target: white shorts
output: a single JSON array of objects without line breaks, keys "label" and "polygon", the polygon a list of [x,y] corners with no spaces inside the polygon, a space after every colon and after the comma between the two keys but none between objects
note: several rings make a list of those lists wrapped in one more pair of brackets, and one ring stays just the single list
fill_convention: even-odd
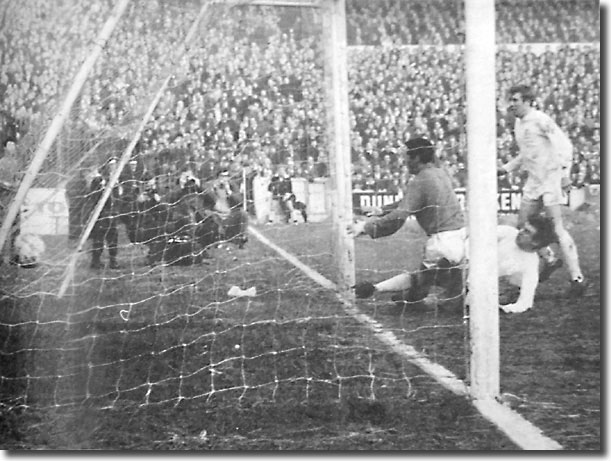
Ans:
[{"label": "white shorts", "polygon": [[533,202],[541,200],[544,206],[549,207],[547,206],[561,205],[566,201],[562,187],[562,178],[564,173],[560,170],[554,170],[549,172],[544,182],[538,182],[529,178],[524,185],[523,190],[523,200]]},{"label": "white shorts", "polygon": [[425,251],[422,264],[426,267],[433,267],[442,258],[446,258],[450,263],[455,264],[461,263],[466,259],[467,251],[467,238],[466,228],[438,233],[430,236],[425,245]]}]

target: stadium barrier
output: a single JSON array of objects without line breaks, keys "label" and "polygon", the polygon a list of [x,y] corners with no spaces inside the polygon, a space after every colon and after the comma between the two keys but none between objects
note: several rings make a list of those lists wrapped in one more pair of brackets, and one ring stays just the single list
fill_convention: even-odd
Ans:
[{"label": "stadium barrier", "polygon": [[[394,202],[402,198],[402,193],[391,193],[369,190],[353,191],[353,201],[355,214],[365,214],[375,207],[380,207]],[[522,196],[522,189],[500,189],[497,194],[497,205],[499,214],[513,214],[518,212]],[[569,194],[565,195],[565,201],[564,205],[574,209],[578,208],[585,200],[585,188],[572,188]],[[457,188],[455,191],[461,205],[464,209],[466,202],[466,192],[465,188]]]},{"label": "stadium barrier", "polygon": [[[69,228],[69,209],[65,188],[31,188],[21,208],[20,227],[22,232],[40,235],[67,235]],[[330,216],[330,193],[327,178],[319,178],[310,182],[304,178],[291,178],[292,189],[297,199],[307,205],[309,222],[321,222]],[[257,223],[282,222],[282,213],[278,201],[273,199],[268,189],[269,181],[254,181],[253,188],[255,218]],[[403,195],[401,191],[397,193],[369,190],[353,190],[353,204],[355,214],[366,214],[376,208],[384,206],[401,199]],[[518,212],[522,195],[521,189],[503,189],[498,191],[497,199],[499,214],[514,214]],[[592,185],[585,187],[573,187],[567,196],[564,205],[574,210],[593,197],[599,195],[599,185]],[[466,191],[463,187],[455,190],[462,207],[466,202]]]},{"label": "stadium barrier", "polygon": [[64,188],[30,188],[26,196],[24,202],[20,208],[20,229],[22,233],[30,233],[40,235],[67,235],[69,227],[69,209]]},{"label": "stadium barrier", "polygon": [[[308,213],[308,221],[313,222],[318,222],[322,221],[328,217],[330,213],[329,189],[327,178],[317,178],[312,181],[302,178],[291,178],[291,185],[292,191],[298,201],[302,202],[306,205]],[[270,222],[280,222],[283,220],[279,202],[273,199],[272,194],[268,189],[270,181],[267,179],[258,177],[253,183],[253,197],[256,222],[260,224],[264,224]]]},{"label": "stadium barrier", "polygon": [[[326,219],[330,214],[330,203],[329,196],[330,192],[327,188],[327,181],[321,180],[310,182],[302,178],[295,178],[291,180],[294,192],[298,200],[306,204],[312,217],[311,222],[317,222]],[[401,191],[397,193],[371,190],[353,190],[353,205],[355,214],[365,214],[376,208],[384,206],[401,199],[403,195]],[[498,214],[514,214],[518,212],[522,196],[522,189],[500,189],[497,195]],[[590,191],[595,185],[584,188],[573,187],[565,197],[564,205],[573,210],[582,205],[586,200],[586,194],[596,195]],[[461,204],[464,208],[466,201],[466,188],[457,188],[455,191]]]}]

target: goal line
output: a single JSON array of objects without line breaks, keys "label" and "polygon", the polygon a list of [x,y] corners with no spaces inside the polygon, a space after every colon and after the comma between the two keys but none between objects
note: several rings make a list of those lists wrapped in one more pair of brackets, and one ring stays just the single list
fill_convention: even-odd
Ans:
[{"label": "goal line", "polygon": [[370,330],[376,338],[414,365],[421,369],[446,389],[459,396],[470,399],[481,415],[492,423],[515,443],[525,450],[562,450],[563,448],[558,442],[544,435],[540,429],[528,421],[516,412],[494,399],[472,399],[467,384],[441,365],[431,362],[426,355],[399,340],[394,333],[385,329],[381,324],[365,314],[360,312],[355,305],[345,298],[335,283],[328,279],[287,251],[277,245],[251,225],[248,232],[263,244],[271,249],[306,275],[324,288],[334,291],[341,302],[344,310],[348,314]]}]

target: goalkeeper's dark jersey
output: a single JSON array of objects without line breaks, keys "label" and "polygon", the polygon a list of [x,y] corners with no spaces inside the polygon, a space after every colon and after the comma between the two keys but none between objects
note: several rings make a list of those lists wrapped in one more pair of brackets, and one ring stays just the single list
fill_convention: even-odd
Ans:
[{"label": "goalkeeper's dark jersey", "polygon": [[401,227],[409,215],[414,214],[419,224],[428,236],[441,232],[460,229],[465,225],[464,215],[455,193],[448,173],[443,169],[430,165],[425,165],[421,170],[408,184],[404,198],[400,201],[396,209],[385,215],[367,224],[365,230],[373,239],[393,234]]}]

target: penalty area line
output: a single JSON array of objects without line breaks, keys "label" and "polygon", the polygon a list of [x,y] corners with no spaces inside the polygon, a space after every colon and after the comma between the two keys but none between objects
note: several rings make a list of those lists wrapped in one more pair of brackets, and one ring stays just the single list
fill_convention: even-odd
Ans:
[{"label": "penalty area line", "polygon": [[451,372],[442,366],[430,361],[427,356],[401,341],[390,331],[386,330],[384,326],[367,315],[362,313],[350,302],[342,297],[337,288],[336,284],[302,262],[295,256],[278,246],[253,227],[249,225],[249,232],[262,243],[273,250],[286,260],[324,288],[334,291],[343,305],[346,312],[371,330],[375,337],[429,375],[445,388],[457,395],[470,399],[482,416],[492,423],[517,445],[524,450],[563,450],[562,446],[552,439],[544,435],[541,430],[514,411],[497,401],[492,399],[485,400],[477,399],[471,399],[468,386]]}]

